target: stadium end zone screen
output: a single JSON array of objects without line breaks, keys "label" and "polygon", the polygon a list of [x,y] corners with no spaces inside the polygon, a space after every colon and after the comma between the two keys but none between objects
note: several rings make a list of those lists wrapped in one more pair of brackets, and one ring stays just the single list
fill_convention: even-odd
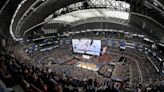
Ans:
[{"label": "stadium end zone screen", "polygon": [[101,40],[97,40],[87,39],[72,39],[73,52],[77,53],[81,53],[93,55],[100,55],[101,49]]}]

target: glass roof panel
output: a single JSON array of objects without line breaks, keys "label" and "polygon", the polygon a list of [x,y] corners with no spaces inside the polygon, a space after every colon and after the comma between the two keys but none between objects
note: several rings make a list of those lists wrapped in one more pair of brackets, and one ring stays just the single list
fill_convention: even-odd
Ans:
[{"label": "glass roof panel", "polygon": [[68,22],[74,22],[79,20],[83,20],[88,18],[97,17],[106,17],[117,18],[127,20],[129,19],[129,13],[127,12],[115,11],[108,9],[89,9],[85,10],[81,10],[68,13],[57,17],[52,20],[58,20]]},{"label": "glass roof panel", "polygon": [[68,22],[72,22],[80,20],[82,18],[75,17],[69,14],[65,14],[65,15],[58,16],[58,17],[53,19],[52,21],[55,20],[63,21]]},{"label": "glass roof panel", "polygon": [[130,19],[129,18],[129,13],[125,12],[117,11],[112,11],[105,9],[101,11],[103,12],[102,13],[107,17],[111,17],[118,18],[126,20]]},{"label": "glass roof panel", "polygon": [[79,17],[83,19],[93,17],[95,16],[93,12],[95,11],[87,10],[85,11],[74,12],[74,13],[70,15],[74,15]]}]

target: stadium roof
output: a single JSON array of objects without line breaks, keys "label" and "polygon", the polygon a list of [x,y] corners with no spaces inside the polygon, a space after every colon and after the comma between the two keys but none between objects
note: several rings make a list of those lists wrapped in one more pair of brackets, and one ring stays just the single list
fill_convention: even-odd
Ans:
[{"label": "stadium roof", "polygon": [[[92,8],[94,12],[92,13],[96,13],[97,12],[96,8],[106,8],[116,10],[120,9],[118,10],[129,12],[132,12],[140,14],[148,17],[156,21],[156,23],[160,26],[153,29],[146,29],[149,30],[160,30],[161,34],[163,34],[163,32],[159,27],[161,28],[163,28],[164,22],[164,5],[163,7],[164,1],[162,0],[22,0],[22,1],[18,6],[12,18],[10,29],[11,32],[14,38],[17,39],[21,38],[26,30],[27,30],[42,22],[44,22],[45,18],[52,14],[56,11],[60,10],[61,8],[65,9],[70,8],[69,5],[74,4],[79,2],[83,2],[78,6],[82,6],[80,7],[76,6],[74,11],[80,10],[81,11],[82,11],[81,8]],[[63,15],[56,17],[61,19],[62,16],[68,17],[72,19],[68,20],[71,21],[79,19],[84,19],[84,16],[86,17],[90,17],[101,16],[101,15],[94,14],[94,15],[90,13],[91,16],[85,16],[89,14],[89,13],[84,15],[82,16],[73,16],[68,12],[73,12],[68,10],[63,13],[68,13],[68,15]],[[10,0],[10,6],[7,7],[16,6],[20,0],[14,1],[16,0]],[[135,18],[130,16],[130,21],[134,21],[138,22]],[[101,13],[105,15],[102,16],[107,16],[105,14],[105,12]],[[17,2],[17,4],[14,4],[14,2]],[[145,21],[145,25],[147,22],[148,21]],[[121,10],[121,7],[122,8],[124,9]],[[162,39],[164,38],[160,38],[158,39]],[[162,41],[163,43],[164,41],[164,40]],[[86,6],[88,5],[89,7]]]}]

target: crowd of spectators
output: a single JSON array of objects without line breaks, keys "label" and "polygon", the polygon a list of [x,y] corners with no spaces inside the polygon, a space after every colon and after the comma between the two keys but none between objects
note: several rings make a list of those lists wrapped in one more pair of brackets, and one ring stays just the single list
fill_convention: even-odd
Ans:
[{"label": "crowd of spectators", "polygon": [[[20,85],[21,85],[25,92],[104,92],[108,91],[112,92],[116,92],[124,89],[122,85],[123,84],[118,83],[114,84],[117,86],[111,85],[111,84],[110,80],[106,81],[102,81],[100,84],[97,80],[97,79],[92,78],[88,79],[82,81],[77,78],[69,77],[55,73],[49,71],[49,69],[44,69],[38,68],[32,65],[28,62],[20,61],[6,53],[1,53],[0,60],[1,61],[0,66],[0,77],[7,87],[11,87],[19,84]],[[65,68],[64,66],[63,70]],[[7,90],[6,92],[8,92]],[[77,72],[78,74],[78,71]]]},{"label": "crowd of spectators", "polygon": [[[28,55],[22,51],[24,49],[12,47],[8,50],[2,48],[0,52],[0,86],[0,90],[3,90],[5,92],[10,92],[14,90],[12,86],[19,85],[22,87],[25,92],[163,92],[164,86],[162,81],[163,79],[158,77],[158,76],[150,62],[146,59],[144,55],[139,52],[132,50],[126,49],[125,51],[121,51],[117,48],[113,48],[109,50],[107,54],[99,58],[95,57],[91,58],[89,62],[93,62],[97,64],[107,64],[111,61],[117,61],[121,56],[130,57],[134,59],[127,59],[128,65],[117,65],[114,67],[116,76],[127,77],[130,83],[128,84],[122,81],[115,80],[111,78],[105,77],[97,72],[93,72],[93,71],[77,67],[72,64],[68,64],[70,60],[76,62],[76,60],[74,61],[75,57],[73,57],[71,49],[65,48],[67,49],[59,48],[50,51],[30,53]],[[140,76],[138,69],[134,60],[135,59],[140,67],[143,79],[143,83],[139,83],[140,79],[139,77]],[[109,70],[109,66],[105,66],[108,68],[103,67],[101,72],[107,73],[106,71],[113,72],[113,68]],[[41,67],[37,64],[45,64],[43,63],[50,64],[46,62],[51,62],[52,66],[50,65],[45,67]],[[135,83],[135,86],[130,86]],[[130,52],[133,51],[133,53]],[[106,34],[101,34],[104,35]]]}]

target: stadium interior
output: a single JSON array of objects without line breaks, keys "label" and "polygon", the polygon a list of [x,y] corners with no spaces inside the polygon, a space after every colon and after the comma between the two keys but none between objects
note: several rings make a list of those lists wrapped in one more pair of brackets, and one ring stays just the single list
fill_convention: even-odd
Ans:
[{"label": "stadium interior", "polygon": [[0,75],[0,92],[164,92],[164,0],[1,0],[0,3]]}]

